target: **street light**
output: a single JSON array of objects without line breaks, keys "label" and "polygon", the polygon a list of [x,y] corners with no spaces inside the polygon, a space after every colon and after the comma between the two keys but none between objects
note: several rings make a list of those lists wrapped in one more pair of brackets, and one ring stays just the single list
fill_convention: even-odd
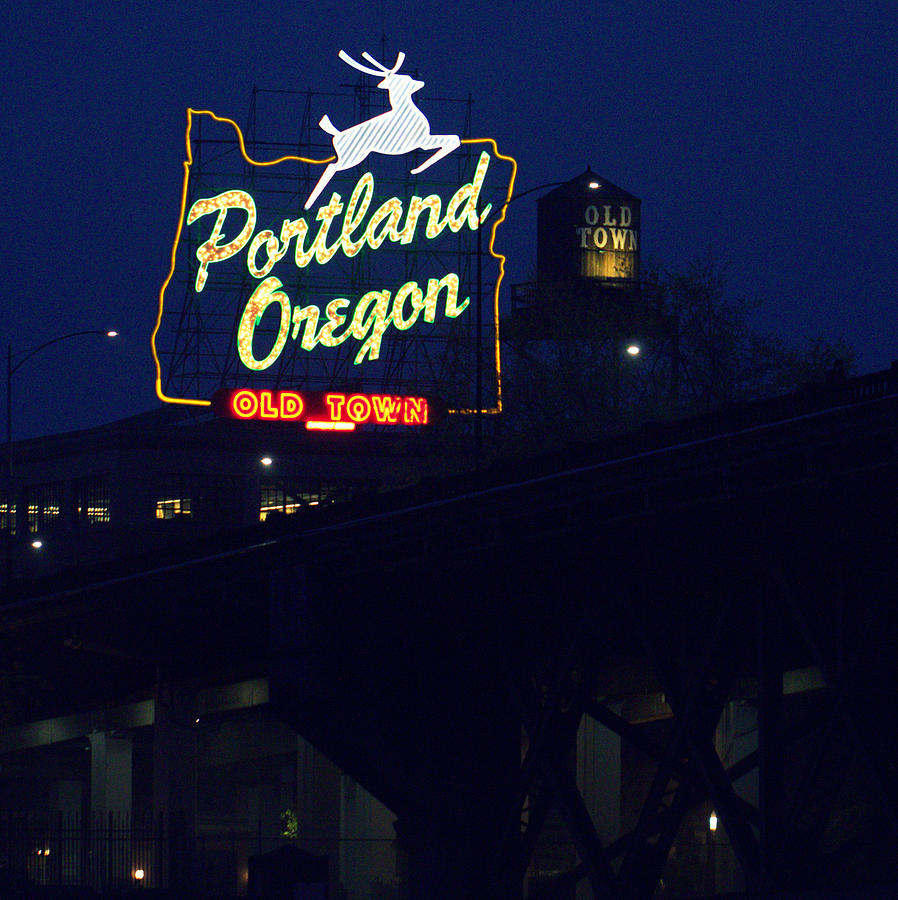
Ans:
[{"label": "street light", "polygon": [[64,334],[49,340],[31,349],[14,354],[9,343],[7,350],[6,409],[6,502],[5,506],[6,518],[6,565],[5,572],[7,582],[11,580],[12,574],[12,517],[17,506],[14,496],[13,483],[12,418],[12,377],[22,366],[37,354],[51,345],[74,338],[87,335],[100,335],[111,339],[119,336],[116,330],[82,330]]}]

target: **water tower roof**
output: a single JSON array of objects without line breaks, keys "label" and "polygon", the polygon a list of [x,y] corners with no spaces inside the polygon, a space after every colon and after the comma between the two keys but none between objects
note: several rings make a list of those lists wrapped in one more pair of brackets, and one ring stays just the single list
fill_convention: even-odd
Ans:
[{"label": "water tower roof", "polygon": [[582,196],[586,197],[593,196],[597,198],[604,197],[611,197],[625,199],[639,202],[639,198],[594,172],[591,168],[587,167],[584,172],[567,182],[556,187],[551,191],[538,199],[538,203],[548,200],[565,199]]}]

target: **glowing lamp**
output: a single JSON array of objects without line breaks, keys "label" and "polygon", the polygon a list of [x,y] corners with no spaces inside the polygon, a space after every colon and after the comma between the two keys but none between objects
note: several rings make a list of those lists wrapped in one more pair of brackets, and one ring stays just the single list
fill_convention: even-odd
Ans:
[{"label": "glowing lamp", "polygon": [[31,548],[38,549],[42,548],[43,544],[42,540],[36,539],[31,542]]},{"label": "glowing lamp", "polygon": [[592,190],[596,190],[600,188],[601,186],[599,182],[595,181],[592,181],[588,183],[588,188]]},{"label": "glowing lamp", "polygon": [[118,336],[118,332],[115,330],[111,330],[107,331],[106,336],[110,338],[114,338]]},{"label": "glowing lamp", "polygon": [[271,457],[267,456],[262,457],[260,461],[262,465],[267,466],[272,465],[273,461]]},{"label": "glowing lamp", "polygon": [[626,349],[627,354],[632,357],[639,356],[641,348],[636,344],[629,344]]},{"label": "glowing lamp", "polygon": [[713,832],[717,831],[718,823],[718,818],[715,812],[713,810],[709,818],[709,830]]},{"label": "glowing lamp", "polygon": [[139,882],[144,880],[146,874],[144,868],[136,868],[133,874],[134,879]]}]

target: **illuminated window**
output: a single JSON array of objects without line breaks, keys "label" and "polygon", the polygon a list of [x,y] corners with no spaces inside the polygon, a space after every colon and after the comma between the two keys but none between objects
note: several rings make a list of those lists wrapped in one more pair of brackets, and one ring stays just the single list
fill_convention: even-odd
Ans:
[{"label": "illuminated window", "polygon": [[295,513],[301,504],[298,498],[289,492],[281,485],[273,483],[263,483],[261,487],[260,512],[260,521],[264,521],[271,515],[277,513],[290,514]]},{"label": "illuminated window", "polygon": [[157,520],[189,519],[213,523],[225,523],[239,520],[239,485],[236,477],[186,474],[169,474],[164,477],[156,494],[155,516]]},{"label": "illuminated window", "polygon": [[156,502],[156,518],[163,520],[172,519],[181,516],[190,516],[191,512],[191,501],[189,497],[186,498],[159,498]]},{"label": "illuminated window", "polygon": [[190,476],[184,475],[170,474],[165,476],[157,491],[156,499],[155,516],[156,520],[171,520],[192,516],[192,497],[194,485]]},{"label": "illuminated window", "polygon": [[0,531],[5,531],[8,529],[15,534],[15,505],[10,510],[6,494],[2,493],[0,496]]},{"label": "illuminated window", "polygon": [[63,482],[55,482],[27,487],[26,493],[28,532],[33,533],[40,532],[60,519],[63,500]]},{"label": "illuminated window", "polygon": [[301,483],[294,483],[287,485],[281,482],[263,482],[261,486],[260,513],[260,521],[264,521],[273,513],[292,514],[302,507],[315,507],[351,499],[351,489],[347,486],[338,486],[314,479]]},{"label": "illuminated window", "polygon": [[76,525],[85,524],[105,524],[110,521],[109,506],[109,483],[108,476],[95,476],[75,480],[74,485],[74,520]]}]

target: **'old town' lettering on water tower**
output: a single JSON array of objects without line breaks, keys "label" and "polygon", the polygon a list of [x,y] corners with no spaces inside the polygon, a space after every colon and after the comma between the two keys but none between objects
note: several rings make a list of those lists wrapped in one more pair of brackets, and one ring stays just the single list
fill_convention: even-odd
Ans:
[{"label": "'old town' lettering on water tower", "polygon": [[596,248],[600,250],[607,249],[636,252],[637,248],[637,233],[632,227],[632,208],[628,205],[621,205],[614,207],[608,203],[600,207],[589,205],[585,208],[584,219],[586,224],[575,229],[580,241],[580,249]]}]

